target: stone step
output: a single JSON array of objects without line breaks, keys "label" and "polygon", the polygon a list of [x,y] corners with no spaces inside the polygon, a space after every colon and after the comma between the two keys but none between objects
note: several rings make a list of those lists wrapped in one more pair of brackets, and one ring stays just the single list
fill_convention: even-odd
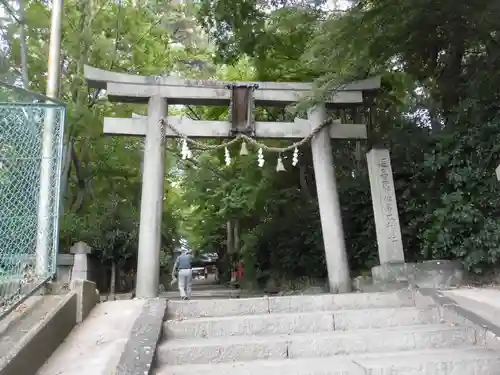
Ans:
[{"label": "stone step", "polygon": [[16,310],[0,321],[1,324],[0,329],[0,374],[4,367],[18,352],[24,341],[33,334],[33,330],[52,312],[56,309],[64,299],[66,295],[48,295],[44,296],[36,296],[32,297],[20,305]]},{"label": "stone step", "polygon": [[[205,280],[194,280],[192,284],[192,289],[193,291],[198,290],[212,290],[225,289],[229,289],[227,285],[223,284],[219,284],[212,282],[205,282]],[[178,291],[178,285],[179,284],[175,283],[174,284],[168,285],[168,290],[173,291]]]},{"label": "stone step", "polygon": [[303,333],[309,333],[329,331],[340,331],[358,329],[403,326],[422,324],[439,323],[437,310],[433,309],[420,310],[413,307],[371,309],[357,310],[342,310],[326,312],[253,315],[176,320],[169,320],[164,323],[164,334],[167,339],[210,338],[219,337]]},{"label": "stone step", "polygon": [[175,366],[169,365],[163,365],[153,373],[157,375],[261,375],[392,375],[498,375],[500,364],[500,354],[489,350],[471,347],[472,348],[420,350],[401,352],[392,352],[318,358],[310,358],[250,361],[212,364],[184,365]]},{"label": "stone step", "polygon": [[323,357],[347,354],[382,352],[468,346],[474,345],[475,339],[475,332],[471,329],[442,325],[429,325],[363,330],[344,332],[339,331],[316,334],[277,335],[267,336],[249,336],[221,337],[213,339],[175,340],[165,342],[157,348],[157,360],[160,365],[166,364],[173,365],[214,363],[268,359],[276,359],[314,357]]},{"label": "stone step", "polygon": [[172,318],[192,318],[233,316],[257,314],[329,311],[347,309],[363,309],[389,307],[406,307],[415,306],[413,292],[406,290],[394,292],[364,293],[307,295],[273,297],[247,298],[220,300],[213,301],[207,300],[173,301],[168,301],[168,316]]},{"label": "stone step", "polygon": [[[230,289],[224,289],[216,289],[194,290],[192,291],[191,298],[192,300],[214,298],[226,298],[226,299],[239,297],[240,293],[238,290]],[[180,295],[179,291],[168,291],[161,293],[159,297],[168,299],[170,301],[181,301]]]}]

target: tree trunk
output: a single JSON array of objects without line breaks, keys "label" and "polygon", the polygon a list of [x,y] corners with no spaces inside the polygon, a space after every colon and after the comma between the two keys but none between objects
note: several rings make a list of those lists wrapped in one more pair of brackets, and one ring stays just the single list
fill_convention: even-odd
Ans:
[{"label": "tree trunk", "polygon": [[110,285],[109,292],[109,296],[108,300],[115,300],[116,290],[116,262],[112,260],[111,269]]},{"label": "tree trunk", "polygon": [[240,227],[238,218],[233,221],[233,252],[235,256],[239,255],[240,253]]},{"label": "tree trunk", "polygon": [[232,254],[234,249],[234,237],[233,224],[231,220],[228,220],[227,223],[227,243],[226,241],[227,249],[227,254]]},{"label": "tree trunk", "polygon": [[61,177],[60,198],[60,216],[64,215],[64,208],[66,201],[67,196],[68,198],[68,188],[70,176],[72,160],[72,147],[71,143],[75,141],[69,139],[64,141],[63,156],[63,165]]}]

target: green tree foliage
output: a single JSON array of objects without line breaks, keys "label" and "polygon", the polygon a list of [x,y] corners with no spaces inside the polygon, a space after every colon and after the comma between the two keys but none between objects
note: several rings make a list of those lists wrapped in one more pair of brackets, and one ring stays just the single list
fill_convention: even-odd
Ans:
[{"label": "green tree foliage", "polygon": [[[339,83],[375,75],[382,75],[382,89],[376,99],[368,143],[333,142],[346,238],[351,268],[362,269],[377,263],[375,232],[364,153],[374,144],[390,147],[406,256],[410,260],[441,258],[460,258],[472,270],[479,271],[498,263],[498,185],[493,172],[499,160],[498,151],[500,136],[498,125],[499,34],[498,25],[499,8],[490,2],[468,2],[367,0],[353,1],[347,11],[332,11],[317,3],[204,0],[199,15],[202,24],[216,42],[219,59],[230,62],[242,56],[249,56],[255,68],[255,76],[261,79],[280,81],[306,81],[314,78],[323,95],[329,92]],[[281,215],[290,204],[295,212],[286,217],[261,211],[261,222],[251,231],[255,236],[251,243],[257,249],[259,241],[270,244],[269,257],[277,255],[279,265],[267,265],[263,268],[281,273],[286,257],[278,249],[283,246],[294,260],[300,259],[307,241],[303,234],[314,233],[318,239],[320,231],[314,193],[308,193],[314,204],[306,204],[302,196],[303,208],[296,207],[294,200],[280,202],[274,199],[273,204]],[[310,158],[303,157],[308,180],[313,182]],[[283,235],[277,235],[280,223],[289,228]],[[278,188],[282,193],[294,185],[285,185]],[[321,264],[321,251],[317,251],[315,261]],[[315,240],[313,247],[322,247],[321,240]],[[310,189],[298,188],[302,192],[315,190],[311,182]],[[301,272],[289,267],[289,275]],[[268,192],[268,200],[276,196]],[[309,248],[307,254],[315,254]]]},{"label": "green tree foliage", "polygon": [[[85,64],[104,69],[146,75],[169,75],[173,72],[193,71],[193,67],[185,64],[186,58],[204,59],[197,34],[193,36],[189,29],[192,19],[185,7],[172,5],[168,2],[104,1],[69,1],[64,2],[64,10],[61,53],[62,67],[60,99],[67,103],[66,154],[63,177],[64,185],[64,214],[61,227],[60,251],[65,252],[77,241],[85,241],[95,249],[98,256],[104,263],[125,265],[129,269],[135,269],[138,237],[141,188],[141,169],[143,141],[137,138],[107,137],[102,134],[103,116],[130,117],[133,112],[144,113],[145,108],[138,105],[110,104],[101,90],[89,89],[85,83],[83,68]],[[50,29],[50,8],[46,1],[24,1],[28,34],[28,57],[30,88],[41,93],[45,92]],[[164,252],[163,261],[167,262],[171,253],[179,241],[178,210],[170,201],[171,186],[166,182],[162,248]],[[5,24],[4,35],[9,47],[5,56],[14,75],[20,71],[20,46],[17,22]],[[167,159],[168,171],[176,163],[169,151]],[[175,146],[171,151],[176,153]]]},{"label": "green tree foliage", "polygon": [[[333,146],[349,261],[355,273],[379,263],[365,154],[375,144],[390,148],[405,252],[409,261],[437,258],[460,258],[471,270],[479,272],[498,264],[499,202],[498,187],[493,171],[499,161],[500,119],[498,112],[500,77],[500,52],[499,7],[490,1],[465,1],[355,0],[346,11],[330,10],[326,2],[287,0],[216,0],[188,1],[179,6],[160,1],[73,1],[65,1],[61,98],[68,103],[68,153],[73,155],[65,170],[69,177],[60,247],[66,249],[75,241],[86,240],[99,250],[104,262],[125,262],[136,259],[140,189],[141,140],[102,136],[103,116],[129,117],[133,112],[144,113],[142,106],[109,104],[101,92],[87,89],[83,77],[84,63],[105,69],[148,75],[180,75],[188,78],[229,80],[316,81],[316,99],[331,92],[339,83],[380,74],[383,85],[372,108],[367,141],[334,141]],[[239,156],[239,145],[229,149],[234,161],[226,167],[223,150],[203,153],[196,152],[194,161],[180,161],[177,141],[169,141],[163,247],[167,256],[183,237],[195,251],[218,252],[227,262],[244,259],[247,276],[257,282],[325,277],[326,270],[310,149],[303,146],[298,167],[291,166],[291,154],[283,155],[287,173],[275,173],[276,155],[267,154],[265,167],[259,169],[254,148],[248,156]],[[44,92],[49,34],[49,9],[44,1],[26,1],[28,32],[30,85],[35,91]],[[20,45],[15,22],[3,27],[11,48],[3,59],[9,73],[20,71]],[[225,119],[228,108],[187,107],[180,110],[192,118]],[[255,115],[259,120],[278,121],[292,118],[292,109],[258,108]],[[239,228],[237,254],[227,254],[228,223]],[[287,141],[272,141],[281,146]]]}]

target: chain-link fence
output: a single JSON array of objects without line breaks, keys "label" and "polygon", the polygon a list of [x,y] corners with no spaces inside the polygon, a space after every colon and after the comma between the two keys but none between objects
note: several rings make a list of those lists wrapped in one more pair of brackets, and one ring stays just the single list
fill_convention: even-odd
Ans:
[{"label": "chain-link fence", "polygon": [[0,319],[26,297],[32,293],[55,273],[55,266],[58,244],[58,227],[60,196],[60,182],[65,111],[64,105],[52,101],[45,97],[11,86],[0,84]]}]

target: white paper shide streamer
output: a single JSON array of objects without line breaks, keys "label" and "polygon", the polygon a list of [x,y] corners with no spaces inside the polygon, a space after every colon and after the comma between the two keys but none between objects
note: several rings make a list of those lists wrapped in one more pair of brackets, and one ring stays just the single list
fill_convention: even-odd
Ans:
[{"label": "white paper shide streamer", "polygon": [[186,138],[185,140],[184,138],[182,142],[181,152],[181,156],[183,160],[190,159],[192,158],[192,151],[189,149]]},{"label": "white paper shide streamer", "polygon": [[263,152],[262,148],[259,148],[258,153],[258,166],[262,168],[263,167],[265,162],[263,154]]},{"label": "white paper shide streamer", "polygon": [[225,147],[225,162],[226,166],[229,166],[231,163],[231,158],[230,153],[227,147]]},{"label": "white paper shide streamer", "polygon": [[295,167],[298,163],[299,159],[299,152],[297,147],[294,149],[292,161],[292,165]]}]

